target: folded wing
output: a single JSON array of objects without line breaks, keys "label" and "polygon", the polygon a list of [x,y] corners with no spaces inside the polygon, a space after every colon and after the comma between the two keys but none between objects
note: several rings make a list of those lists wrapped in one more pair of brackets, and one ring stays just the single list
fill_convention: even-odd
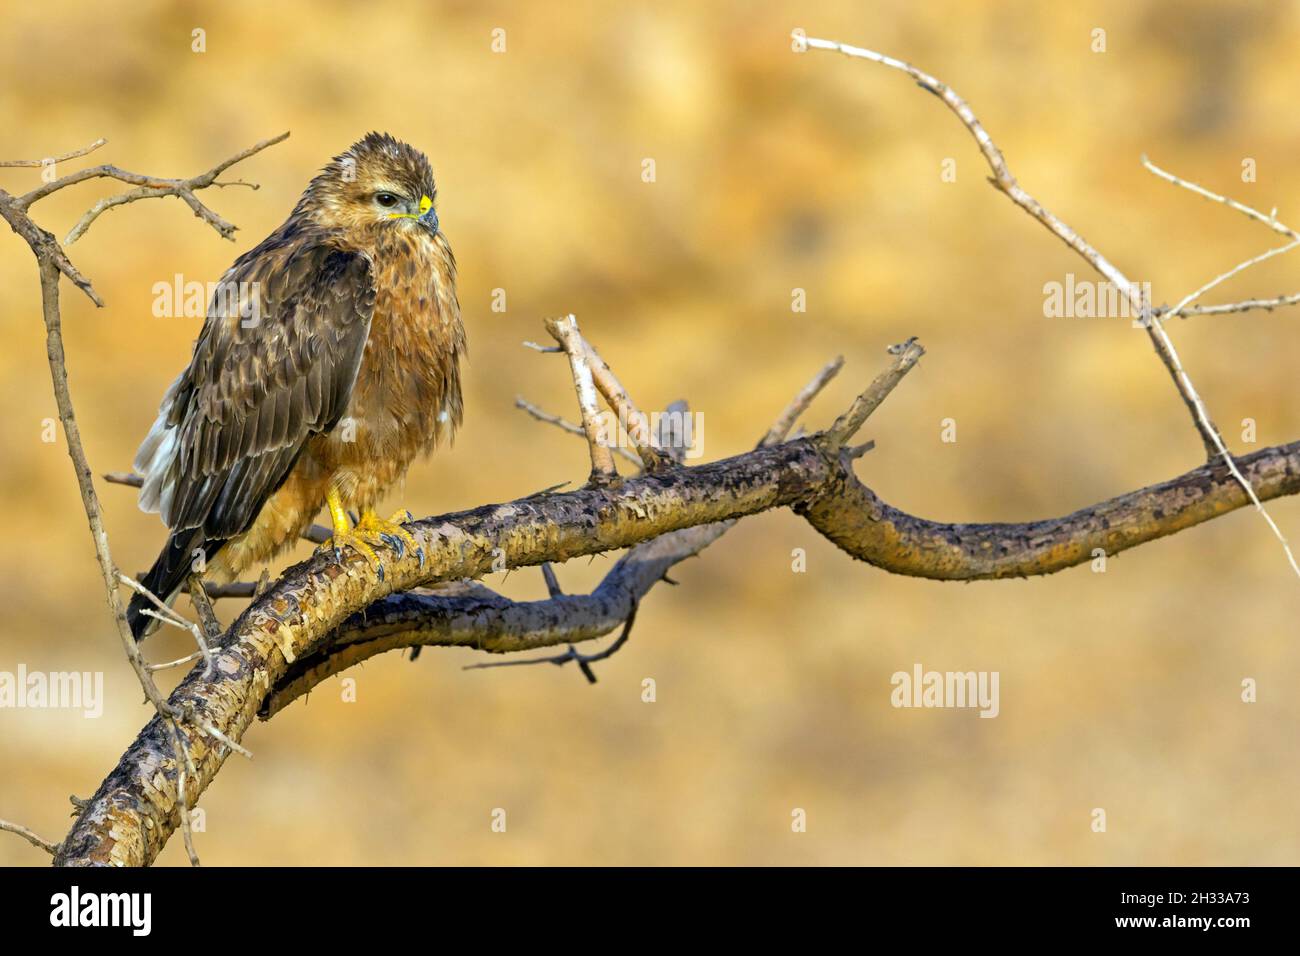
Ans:
[{"label": "folded wing", "polygon": [[138,452],[135,464],[145,479],[139,497],[142,510],[159,512],[172,532],[200,531],[206,539],[223,540],[248,530],[267,499],[280,487],[310,436],[333,428],[347,409],[371,323],[375,293],[370,261],[363,255],[335,246],[328,235],[288,225],[236,261],[216,290],[189,366],[167,391],[158,418]]}]

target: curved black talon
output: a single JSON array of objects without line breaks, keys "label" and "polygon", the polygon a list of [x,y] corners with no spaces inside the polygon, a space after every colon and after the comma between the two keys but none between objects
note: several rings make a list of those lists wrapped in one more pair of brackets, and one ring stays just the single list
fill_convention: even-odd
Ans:
[{"label": "curved black talon", "polygon": [[385,541],[396,553],[400,561],[405,556],[406,548],[405,542],[398,536],[391,534],[385,533],[380,535],[381,539]]},{"label": "curved black talon", "polygon": [[375,568],[377,577],[380,582],[384,582],[385,578],[385,572],[384,567],[381,562],[380,564],[377,564]]},{"label": "curved black talon", "polygon": [[424,549],[421,547],[416,549],[416,555],[418,559],[420,569],[423,570],[425,563],[425,554]]}]

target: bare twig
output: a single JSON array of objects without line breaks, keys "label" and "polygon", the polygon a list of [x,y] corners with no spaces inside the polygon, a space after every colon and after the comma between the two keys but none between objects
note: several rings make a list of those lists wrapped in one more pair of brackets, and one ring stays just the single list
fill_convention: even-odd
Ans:
[{"label": "bare twig", "polygon": [[[212,654],[203,628],[179,614],[165,602],[139,582],[127,575],[119,573],[119,579],[132,590],[142,595],[155,606],[156,611],[144,610],[143,614],[184,631],[192,636],[204,661],[205,671],[210,674],[212,663]],[[211,605],[207,604],[207,610],[211,613]],[[216,633],[220,634],[219,624]]]},{"label": "bare twig", "polygon": [[1158,319],[1150,319],[1150,310],[1139,285],[1133,282],[1072,228],[1057,217],[1020,186],[1006,164],[1003,154],[976,117],[968,103],[946,84],[906,62],[869,50],[832,41],[808,37],[805,42],[808,48],[841,52],[850,57],[872,61],[907,74],[920,86],[940,98],[971,132],[993,174],[989,181],[1010,199],[1075,251],[1123,293],[1142,320],[1154,347],[1169,372],[1201,435],[1208,454],[1212,457],[1222,444],[1205,411],[1201,400],[1173,352],[1173,346]]},{"label": "bare twig", "polygon": [[1300,239],[1296,239],[1284,246],[1272,248],[1261,254],[1240,263],[1226,272],[1221,274],[1186,296],[1167,312],[1161,314],[1171,317],[1184,315],[1188,306],[1207,292],[1236,275],[1257,264],[1290,251],[1300,245]]},{"label": "bare twig", "polygon": [[0,188],[0,217],[4,218],[14,232],[26,241],[40,264],[47,261],[54,266],[58,274],[64,275],[98,307],[102,307],[104,303],[88,279],[76,268],[52,234],[35,224],[28,216],[17,198]]},{"label": "bare twig", "polygon": [[102,476],[106,482],[114,484],[120,484],[132,487],[139,488],[143,486],[143,476],[132,472],[109,472]]},{"label": "bare twig", "polygon": [[1227,206],[1264,225],[1276,232],[1292,239],[1300,239],[1300,235],[1288,226],[1278,221],[1276,217],[1276,208],[1268,216],[1251,207],[1230,198],[1213,192],[1197,184],[1166,171],[1152,163],[1144,154],[1141,158],[1142,165],[1150,172],[1158,177],[1210,200]]},{"label": "bare twig", "polygon": [[[832,41],[808,37],[804,42],[810,48],[840,52],[848,56],[875,62],[907,74],[923,88],[939,97],[958,117],[974,137],[992,172],[991,183],[1074,250],[1121,291],[1137,311],[1157,353],[1166,367],[1191,414],[1210,459],[1222,457],[1234,479],[1238,481],[1281,545],[1293,571],[1300,579],[1300,567],[1287,541],[1234,461],[1179,357],[1159,317],[1154,314],[1142,290],[1069,226],[1049,211],[1021,187],[1011,173],[1000,150],[975,116],[971,108],[952,88],[908,63],[873,51]],[[1295,239],[1297,235],[1277,222],[1275,217],[1265,217],[1239,204],[1227,203]],[[1222,199],[1202,190],[1209,198]]]},{"label": "bare twig", "polygon": [[[577,435],[585,437],[586,433],[581,426],[545,411],[521,396],[516,396],[515,406],[537,420],[554,425],[564,431]],[[640,459],[634,452],[621,446],[617,446],[612,449],[613,453],[620,455],[640,469],[642,464]]]},{"label": "bare twig", "polygon": [[108,140],[100,138],[87,146],[57,156],[34,160],[0,160],[0,167],[43,167],[50,164],[55,164],[86,155],[105,145]]},{"label": "bare twig", "polygon": [[481,662],[463,666],[463,670],[483,669],[512,666],[527,666],[547,663],[561,666],[571,661],[576,663],[590,684],[597,684],[597,678],[590,665],[595,662],[609,658],[626,644],[635,620],[637,606],[634,602],[619,637],[604,650],[591,654],[583,654],[570,644],[565,653],[541,658],[490,662]]},{"label": "bare twig", "polygon": [[563,592],[550,562],[544,562],[540,566],[547,588],[549,596],[553,598],[561,596]]},{"label": "bare twig", "polygon": [[837,374],[842,368],[844,361],[843,356],[838,356],[825,365],[791,401],[778,417],[759,445],[770,445],[782,440],[787,436],[797,420],[805,412],[812,402]]},{"label": "bare twig", "polygon": [[655,446],[650,422],[633,401],[610,367],[590,342],[582,338],[594,383],[605,399],[610,408],[616,415],[625,433],[632,442],[645,470],[653,472],[661,469],[672,463]]},{"label": "bare twig", "polygon": [[685,400],[676,400],[668,405],[658,422],[658,434],[656,438],[656,445],[667,456],[678,464],[683,464],[693,438],[689,428],[681,427],[680,423],[688,421],[689,406]]},{"label": "bare twig", "polygon": [[103,581],[124,652],[150,702],[161,715],[170,715],[167,704],[153,680],[127,623],[119,591],[119,573],[111,556],[100,503],[91,478],[92,472],[85,454],[70,394],[62,339],[58,289],[59,270],[50,257],[38,252],[41,278],[43,314],[47,330],[47,354],[58,411],[82,499]]},{"label": "bare twig", "polygon": [[854,436],[870,416],[916,364],[924,353],[924,349],[913,336],[905,342],[890,349],[893,358],[889,367],[877,376],[864,392],[857,396],[850,408],[843,413],[827,431],[826,435],[832,448],[838,449]]},{"label": "bare twig", "polygon": [[191,601],[200,619],[205,637],[209,642],[216,641],[222,633],[223,629],[215,613],[210,596],[199,575],[193,573],[188,580]]},{"label": "bare twig", "polygon": [[193,775],[194,769],[178,725],[174,719],[171,723],[172,739],[177,768],[177,802],[184,847],[192,867],[200,867],[200,862],[194,846],[187,785],[187,769]]},{"label": "bare twig", "polygon": [[0,831],[11,832],[25,839],[32,845],[53,856],[58,852],[60,846],[42,838],[25,826],[0,819]]},{"label": "bare twig", "polygon": [[619,479],[608,443],[603,440],[596,389],[588,362],[586,349],[574,315],[544,321],[546,328],[567,353],[578,398],[584,432],[586,436],[592,464],[590,484],[597,487],[607,487],[618,483]]},{"label": "bare twig", "polygon": [[[247,581],[222,583],[208,581],[204,583],[203,589],[209,599],[213,601],[225,598],[251,598],[258,594],[258,582]],[[192,594],[192,586],[187,582],[181,588],[182,593]]]},{"label": "bare twig", "polygon": [[196,216],[208,223],[224,238],[233,239],[237,227],[225,220],[202,203],[194,193],[217,183],[218,175],[233,165],[287,138],[290,134],[286,132],[260,142],[236,154],[205,172],[186,179],[161,178],[130,172],[108,164],[80,170],[34,189],[18,198],[19,207],[25,212],[36,202],[61,189],[94,178],[110,178],[138,187],[132,190],[99,200],[83,215],[64,240],[66,246],[76,242],[102,213],[121,205],[147,198],[177,197],[190,206]]},{"label": "bare twig", "polygon": [[[1238,302],[1207,306],[1186,306],[1177,315],[1182,318],[1198,315],[1213,315],[1245,312],[1257,309],[1267,311],[1286,306],[1300,304],[1300,293],[1265,299],[1251,299]],[[1166,317],[1173,313],[1161,311],[1161,316]]]},{"label": "bare twig", "polygon": [[146,665],[148,669],[151,673],[180,666],[194,662],[203,658],[203,654],[199,650],[188,655],[171,661],[160,663],[150,663]]},{"label": "bare twig", "polygon": [[[231,751],[239,754],[246,759],[253,760],[253,753],[209,722],[205,720],[195,712],[193,704],[188,704],[180,709],[181,716],[205,735],[219,742]],[[185,758],[189,759],[189,750],[187,749]]]}]

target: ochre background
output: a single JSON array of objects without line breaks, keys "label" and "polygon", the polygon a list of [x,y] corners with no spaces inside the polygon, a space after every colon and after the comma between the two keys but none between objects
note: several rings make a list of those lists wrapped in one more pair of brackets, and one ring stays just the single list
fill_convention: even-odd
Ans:
[{"label": "ochre background", "polygon": [[[928,68],[968,97],[1027,188],[1167,302],[1280,239],[1242,217],[1158,181],[1140,169],[1139,155],[1298,223],[1300,116],[1294,108],[1300,8],[1291,4],[878,2],[580,4],[372,3],[71,4],[6,2],[0,29],[0,156],[39,157],[108,137],[95,160],[162,175],[191,175],[259,139],[291,128],[292,138],[234,170],[263,188],[212,190],[203,199],[242,229],[229,244],[172,199],[111,211],[71,251],[108,303],[102,311],[62,286],[70,376],[89,457],[98,471],[126,468],[166,386],[185,362],[199,321],[151,317],[152,286],[177,274],[207,282],[281,221],[316,168],[369,129],[387,130],[427,150],[439,175],[441,219],[458,255],[470,343],[465,426],[455,448],[414,469],[400,503],[423,515],[511,498],[587,474],[583,444],[512,409],[516,393],[572,418],[576,407],[562,360],[521,349],[546,315],[572,312],[644,406],[686,397],[705,417],[708,458],[745,451],[813,370],[839,352],[848,366],[808,419],[823,426],[883,364],[887,345],[918,334],[929,354],[869,425],[878,445],[858,471],[888,502],[938,520],[1019,520],[1058,515],[1195,467],[1202,448],[1147,338],[1124,321],[1043,318],[1043,283],[1088,274],[1081,261],[988,186],[977,147],[950,113],[897,72],[823,53],[791,53],[791,28],[880,49]],[[230,760],[201,802],[208,824],[197,845],[205,864],[604,863],[1295,864],[1300,587],[1259,516],[1244,511],[1115,558],[1104,575],[1080,567],[1045,579],[959,585],[896,578],[851,561],[786,512],[750,518],[644,602],[631,643],[587,686],[578,672],[547,667],[462,672],[474,653],[430,648],[415,665],[394,654],[356,670],[358,702],[342,703],[337,680],[246,737],[256,761]],[[32,257],[6,230],[0,261],[0,503],[0,670],[104,670],[108,699],[97,722],[66,711],[0,711],[0,814],[57,839],[69,824],[67,795],[89,796],[149,715],[111,627],[64,445],[41,443],[42,420],[54,416]],[[1295,392],[1300,312],[1175,321],[1170,334],[1236,451],[1300,438]],[[889,676],[918,662],[938,670],[999,670],[1002,715],[891,709]],[[125,570],[146,568],[163,538],[158,518],[136,511],[132,491],[100,485],[115,556]],[[1294,255],[1233,280],[1212,301],[1297,291]],[[61,236],[109,183],[86,183],[38,206],[38,220]],[[613,556],[558,569],[566,589],[586,589],[610,567]],[[530,568],[487,581],[513,596],[542,596],[541,574]],[[0,835],[0,863],[40,865],[44,857],[16,838]],[[1273,502],[1277,522],[1300,543],[1300,502]],[[39,170],[0,170],[6,190],[34,187]],[[184,652],[178,634],[153,639],[155,660]],[[1244,417],[1258,420],[1258,446],[1240,441]],[[940,442],[940,420],[957,419],[958,442]],[[492,28],[507,29],[507,54],[490,52]],[[1245,677],[1259,682],[1259,703],[1239,701]],[[808,811],[808,833],[791,833],[793,807]],[[1108,811],[1108,833],[1090,831],[1092,808]],[[207,53],[190,52],[192,28],[207,30]],[[793,288],[807,289],[808,312],[790,312]],[[489,311],[492,289],[507,290],[508,312]],[[807,573],[791,572],[792,549],[807,549]],[[641,703],[643,678],[657,680],[658,702]],[[509,813],[505,835],[488,827],[495,807]],[[1244,157],[1256,159],[1258,183],[1240,181]],[[1092,53],[1092,29],[1107,30],[1108,52]],[[656,159],[657,183],[640,181],[644,157]],[[957,161],[956,183],[939,179],[947,157]],[[185,863],[176,839],[159,862]]]}]

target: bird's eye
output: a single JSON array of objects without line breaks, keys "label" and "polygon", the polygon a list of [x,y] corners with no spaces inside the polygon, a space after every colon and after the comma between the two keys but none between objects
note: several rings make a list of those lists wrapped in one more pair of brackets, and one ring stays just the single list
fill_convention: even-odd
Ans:
[{"label": "bird's eye", "polygon": [[378,192],[375,197],[376,202],[383,207],[390,208],[398,205],[399,199],[396,195],[389,192]]}]

